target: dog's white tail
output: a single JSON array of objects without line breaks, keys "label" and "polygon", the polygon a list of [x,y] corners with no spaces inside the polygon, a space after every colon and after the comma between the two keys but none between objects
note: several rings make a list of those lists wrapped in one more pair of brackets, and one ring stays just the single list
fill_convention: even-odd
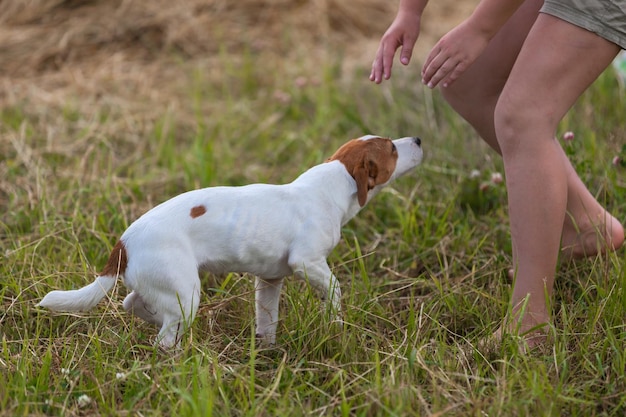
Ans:
[{"label": "dog's white tail", "polygon": [[128,261],[128,257],[124,243],[120,239],[114,247],[106,264],[103,270],[93,283],[77,290],[61,291],[52,291],[45,296],[38,305],[56,311],[63,311],[70,312],[90,310],[92,308],[111,291],[115,284],[117,277],[124,275]]},{"label": "dog's white tail", "polygon": [[77,290],[62,291],[56,290],[49,293],[42,299],[38,306],[44,307],[54,311],[63,311],[67,312],[86,311],[91,309],[96,306],[101,299],[105,297],[108,292],[115,286],[116,276],[98,276],[94,282],[84,287]]}]

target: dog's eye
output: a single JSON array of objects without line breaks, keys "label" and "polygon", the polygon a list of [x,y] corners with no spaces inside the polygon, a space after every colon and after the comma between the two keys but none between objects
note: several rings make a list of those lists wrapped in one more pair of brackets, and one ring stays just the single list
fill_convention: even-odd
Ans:
[{"label": "dog's eye", "polygon": [[392,147],[392,153],[396,153],[397,151],[396,145],[392,142],[391,141]]}]

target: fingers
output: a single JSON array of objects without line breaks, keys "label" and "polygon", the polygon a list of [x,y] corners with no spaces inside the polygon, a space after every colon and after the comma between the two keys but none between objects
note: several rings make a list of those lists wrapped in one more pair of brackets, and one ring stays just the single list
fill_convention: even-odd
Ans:
[{"label": "fingers", "polygon": [[436,47],[427,58],[422,70],[422,81],[428,88],[433,88],[441,83],[443,87],[447,87],[455,81],[465,69],[461,60],[453,55],[451,56],[445,53],[440,49]]},{"label": "fingers", "polygon": [[488,41],[486,39],[478,37],[472,38],[468,36],[464,37],[457,37],[451,40],[445,37],[440,40],[431,51],[426,60],[422,68],[422,81],[428,88],[433,88],[440,84],[444,88],[449,86],[457,80],[482,52],[486,46]]},{"label": "fingers", "polygon": [[442,37],[432,49],[425,62],[422,69],[422,82],[430,88],[433,88],[440,84],[445,88],[449,86],[457,80],[462,74],[483,52],[487,46],[490,40],[489,36],[481,31],[474,30],[472,26],[465,24],[461,24]]},{"label": "fingers", "polygon": [[415,40],[407,42],[403,42],[400,55],[400,62],[404,65],[408,65],[410,62],[412,56],[413,46],[415,44]]},{"label": "fingers", "polygon": [[372,66],[372,68],[369,79],[377,84],[381,83],[383,79],[387,80],[391,77],[393,62],[397,48],[401,45],[400,57],[400,61],[403,65],[407,65],[410,63],[413,48],[411,43],[403,43],[395,45],[392,45],[381,43]]},{"label": "fingers", "polygon": [[377,84],[381,83],[383,79],[388,80],[391,76],[392,68],[396,50],[400,46],[400,42],[395,41],[382,40],[374,61],[372,65],[372,70],[369,79]]},{"label": "fingers", "polygon": [[386,47],[384,42],[382,42],[378,50],[374,61],[372,65],[372,68],[369,79],[377,84],[381,83],[383,79],[389,79],[391,75],[391,71],[393,60],[395,53],[395,47],[392,48]]},{"label": "fingers", "polygon": [[444,88],[448,87],[454,83],[461,75],[466,70],[467,66],[464,62],[448,59],[436,70],[427,70],[427,73],[423,74],[422,83],[426,85],[430,89],[434,88],[440,84]]},{"label": "fingers", "polygon": [[[391,76],[393,63],[397,49],[401,47],[400,54],[400,62],[404,65],[408,65],[411,59],[413,48],[419,33],[419,25],[414,23],[407,25],[401,18],[399,23],[394,23],[383,36],[375,58],[369,78],[372,81],[379,84],[384,80],[388,80]],[[404,28],[408,26],[410,30]]]}]

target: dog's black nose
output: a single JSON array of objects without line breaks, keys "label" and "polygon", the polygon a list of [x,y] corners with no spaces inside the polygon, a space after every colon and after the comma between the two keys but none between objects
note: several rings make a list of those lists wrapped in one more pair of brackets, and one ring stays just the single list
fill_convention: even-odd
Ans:
[{"label": "dog's black nose", "polygon": [[415,143],[419,146],[421,146],[421,139],[418,137],[414,137],[413,139]]}]

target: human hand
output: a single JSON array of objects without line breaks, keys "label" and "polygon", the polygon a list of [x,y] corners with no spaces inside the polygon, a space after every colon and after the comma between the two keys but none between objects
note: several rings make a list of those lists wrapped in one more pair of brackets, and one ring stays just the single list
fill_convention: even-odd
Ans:
[{"label": "human hand", "polygon": [[489,41],[489,36],[482,32],[474,29],[467,22],[463,22],[445,35],[435,44],[428,56],[422,68],[422,82],[430,88],[434,88],[441,82],[444,88],[452,84],[476,59],[483,51],[486,47]]},{"label": "human hand", "polygon": [[393,61],[397,48],[401,46],[400,61],[403,65],[408,65],[411,58],[414,45],[419,35],[420,27],[420,16],[415,14],[399,12],[396,17],[381,39],[372,67],[369,79],[379,85],[384,78],[386,80],[390,78]]}]

